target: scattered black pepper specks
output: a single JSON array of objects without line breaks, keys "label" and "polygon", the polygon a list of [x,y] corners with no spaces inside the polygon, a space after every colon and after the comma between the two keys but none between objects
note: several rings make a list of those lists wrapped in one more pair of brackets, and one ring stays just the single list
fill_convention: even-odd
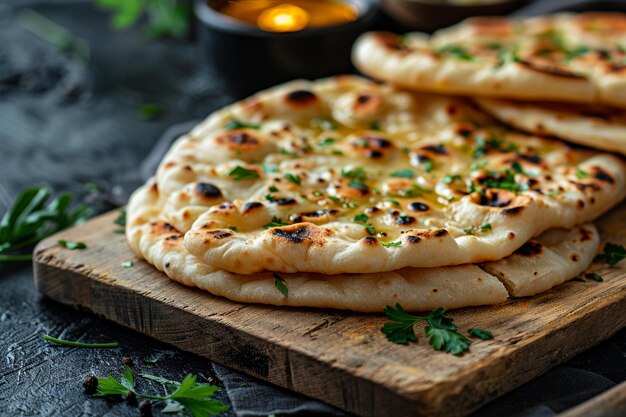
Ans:
[{"label": "scattered black pepper specks", "polygon": [[126,356],[124,357],[123,358],[123,363],[127,366],[132,367],[134,364],[131,358]]}]

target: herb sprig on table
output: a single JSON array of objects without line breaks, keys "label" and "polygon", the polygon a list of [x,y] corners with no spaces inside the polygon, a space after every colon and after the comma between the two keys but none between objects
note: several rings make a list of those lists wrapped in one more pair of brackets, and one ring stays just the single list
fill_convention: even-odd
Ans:
[{"label": "herb sprig on table", "polygon": [[[407,313],[400,304],[396,304],[395,308],[388,306],[384,309],[385,314],[393,321],[384,324],[381,330],[386,336],[389,341],[398,344],[406,344],[411,341],[417,341],[417,337],[414,330],[414,325],[418,322],[422,321],[426,322],[425,333],[431,346],[438,351],[442,350],[453,355],[459,355],[469,350],[469,347],[472,341],[458,331],[453,319],[443,316],[446,310],[441,307],[424,316],[417,316]],[[471,336],[486,340],[494,337],[489,331],[474,328],[469,331]]]},{"label": "herb sprig on table", "polygon": [[136,388],[135,378],[131,369],[127,365],[119,380],[110,375],[106,378],[98,378],[96,392],[92,395],[103,397],[120,395],[126,397],[130,396],[167,402],[163,412],[180,412],[187,410],[192,417],[205,417],[218,415],[228,410],[228,406],[219,401],[212,398],[219,387],[212,385],[198,383],[196,375],[188,374],[181,382],[171,381],[157,376],[140,374],[143,378],[164,384],[170,393],[166,395],[156,395],[139,392]]},{"label": "herb sprig on table", "polygon": [[27,188],[20,193],[13,205],[6,213],[0,222],[0,262],[11,261],[26,261],[32,259],[32,254],[28,253],[38,242],[62,230],[85,221],[91,214],[91,210],[85,205],[81,204],[72,209],[70,208],[73,198],[72,193],[62,192],[49,202],[52,192],[48,187],[39,187],[35,186]]}]

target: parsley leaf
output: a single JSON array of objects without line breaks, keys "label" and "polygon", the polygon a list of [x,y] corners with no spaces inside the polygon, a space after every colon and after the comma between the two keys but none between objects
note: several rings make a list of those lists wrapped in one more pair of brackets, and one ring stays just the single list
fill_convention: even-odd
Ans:
[{"label": "parsley leaf", "polygon": [[87,248],[86,244],[82,242],[70,241],[64,240],[62,239],[57,241],[58,244],[68,249],[73,250],[79,249],[80,250],[85,249]]},{"label": "parsley leaf", "polygon": [[393,321],[384,324],[381,330],[387,337],[389,341],[399,344],[405,344],[411,341],[416,341],[417,337],[414,331],[414,324],[420,321],[425,321],[427,325],[424,332],[429,339],[429,344],[436,350],[442,350],[451,354],[458,355],[468,350],[472,341],[458,332],[453,320],[444,316],[445,308],[439,308],[425,316],[414,316],[404,311],[400,304],[397,304],[395,309],[389,306],[385,308],[384,313]]},{"label": "parsley leaf", "polygon": [[611,243],[607,243],[604,247],[604,252],[596,257],[596,261],[602,261],[606,262],[610,267],[615,265],[626,257],[626,250],[623,245]]},{"label": "parsley leaf", "polygon": [[459,355],[468,350],[471,340],[458,332],[457,328],[452,319],[444,317],[445,309],[441,307],[429,314],[427,321],[428,325],[425,329],[425,333],[429,338],[429,344],[436,350],[443,350],[454,355]]},{"label": "parsley leaf", "polygon": [[375,229],[372,225],[368,224],[364,224],[366,225],[363,225],[366,230],[367,231],[369,235],[374,235],[376,234],[376,230]]},{"label": "parsley leaf", "polygon": [[234,181],[247,180],[256,179],[260,178],[259,174],[254,171],[244,168],[238,165],[231,170],[228,174],[229,177],[233,177]]},{"label": "parsley leaf", "polygon": [[585,275],[586,278],[591,279],[598,282],[603,282],[603,278],[598,274],[594,273],[589,273]]},{"label": "parsley leaf", "polygon": [[341,171],[341,176],[346,177],[354,179],[363,181],[367,179],[367,175],[365,170],[361,167],[356,167],[352,169],[348,169],[344,168]]},{"label": "parsley leaf", "polygon": [[578,167],[577,167],[576,171],[576,175],[578,179],[582,179],[586,177],[589,177],[590,175],[588,172]]},{"label": "parsley leaf", "polygon": [[294,183],[295,184],[300,185],[301,183],[301,178],[297,175],[290,173],[286,173],[282,176],[286,179]]},{"label": "parsley leaf", "polygon": [[489,340],[493,339],[493,335],[490,331],[482,329],[476,328],[469,328],[468,333],[472,336],[478,338],[482,340]]},{"label": "parsley leaf", "polygon": [[127,366],[119,381],[113,377],[99,378],[97,391],[93,396],[110,396],[125,395],[132,391],[139,398],[147,398],[166,402],[166,408],[162,411],[173,412],[171,411],[181,412],[186,408],[191,417],[206,417],[220,414],[230,408],[219,401],[212,399],[215,392],[219,390],[218,386],[197,383],[196,375],[189,374],[180,382],[173,381],[153,375],[141,374],[143,378],[164,384],[171,393],[164,395],[154,395],[135,391],[134,377],[131,369]]},{"label": "parsley leaf", "polygon": [[368,186],[364,183],[360,181],[355,180],[351,180],[348,184],[348,185],[350,188],[354,188],[360,190],[368,190]]},{"label": "parsley leaf", "polygon": [[226,129],[232,130],[239,129],[245,129],[243,128],[253,129],[257,130],[261,128],[259,124],[253,124],[242,122],[238,120],[233,120],[224,125],[225,130]]},{"label": "parsley leaf", "polygon": [[369,216],[363,213],[362,213],[353,217],[353,221],[358,222],[365,223],[369,220]]},{"label": "parsley leaf", "polygon": [[482,184],[485,188],[492,188],[503,189],[511,191],[517,193],[528,190],[528,185],[516,182],[514,175],[511,171],[507,169],[504,173],[500,174],[496,173],[496,176],[492,176],[486,179]]},{"label": "parsley leaf", "polygon": [[410,341],[417,341],[417,337],[414,331],[414,325],[417,321],[425,319],[422,317],[414,316],[406,312],[398,302],[395,309],[389,306],[385,307],[384,312],[392,321],[384,324],[381,330],[387,337],[388,340],[397,344],[406,344]]},{"label": "parsley leaf", "polygon": [[391,177],[402,178],[408,178],[410,179],[415,177],[415,174],[413,170],[408,169],[405,169],[401,170],[395,171],[391,173],[390,174]]},{"label": "parsley leaf", "polygon": [[270,223],[267,224],[263,226],[266,229],[277,227],[287,226],[288,225],[287,223],[283,223],[281,219],[277,217],[273,217]]},{"label": "parsley leaf", "polygon": [[383,242],[382,241],[380,242],[383,247],[396,247],[401,246],[402,242],[401,241]]},{"label": "parsley leaf", "polygon": [[442,47],[437,50],[438,56],[447,56],[461,60],[468,61],[473,61],[475,58],[467,49],[461,46],[457,45],[450,44]]},{"label": "parsley leaf", "polygon": [[[79,205],[71,210],[72,194],[65,192],[61,193],[48,203],[52,191],[46,187],[29,187],[22,191],[0,221],[0,262],[7,261],[23,261],[32,259],[31,249],[41,240],[71,226],[82,223],[92,214],[91,210],[85,205]],[[30,253],[21,253],[25,251]]]},{"label": "parsley leaf", "polygon": [[335,143],[336,141],[336,139],[332,138],[324,138],[319,141],[318,144],[319,147],[326,147],[331,145]]},{"label": "parsley leaf", "polygon": [[288,297],[288,289],[283,278],[279,275],[277,273],[273,273],[273,277],[275,278],[275,287],[286,297]]},{"label": "parsley leaf", "polygon": [[450,184],[455,181],[458,180],[459,180],[463,177],[460,175],[456,174],[454,175],[445,175],[443,178],[443,183],[446,184]]},{"label": "parsley leaf", "polygon": [[434,166],[434,162],[432,160],[428,159],[421,162],[420,161],[420,165],[424,170],[425,172],[429,173],[433,170]]}]

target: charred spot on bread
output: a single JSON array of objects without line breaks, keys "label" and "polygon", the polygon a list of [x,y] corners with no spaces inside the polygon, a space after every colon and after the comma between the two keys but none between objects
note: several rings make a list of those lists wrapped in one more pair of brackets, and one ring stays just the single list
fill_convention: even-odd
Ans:
[{"label": "charred spot on bread", "polygon": [[309,226],[305,224],[298,224],[294,225],[279,227],[271,229],[271,233],[275,236],[285,240],[292,243],[301,243],[309,238],[311,232]]},{"label": "charred spot on bread", "polygon": [[524,206],[514,206],[516,207],[511,207],[503,209],[501,213],[505,216],[513,216],[519,214],[520,212],[524,210]]},{"label": "charred spot on bread", "polygon": [[599,180],[610,184],[614,184],[615,182],[614,178],[611,175],[601,168],[596,166],[592,168],[593,177]]},{"label": "charred spot on bread", "polygon": [[491,207],[502,208],[506,207],[511,204],[514,197],[514,194],[508,191],[495,189],[486,189],[484,193],[479,195],[479,204],[483,206],[487,206]]},{"label": "charred spot on bread", "polygon": [[429,210],[429,206],[421,202],[413,202],[408,204],[407,209],[411,211],[415,211],[422,212],[427,211]]},{"label": "charred spot on bread", "polygon": [[363,245],[370,246],[374,246],[379,244],[377,243],[379,243],[377,238],[373,236],[366,236],[360,239],[360,243]]},{"label": "charred spot on bread", "polygon": [[262,203],[254,201],[250,202],[246,202],[242,209],[244,214],[245,213],[246,214],[258,208],[264,207],[264,205]]},{"label": "charred spot on bread", "polygon": [[219,239],[224,239],[233,235],[233,231],[221,230],[217,229],[219,230],[212,230],[205,232],[205,236],[210,238]]},{"label": "charred spot on bread", "polygon": [[196,185],[195,189],[200,196],[207,198],[218,198],[222,196],[221,190],[216,186],[210,183],[200,182]]},{"label": "charred spot on bread", "polygon": [[574,262],[578,262],[579,260],[579,255],[577,254],[572,254],[570,257],[570,259]]},{"label": "charred spot on bread", "polygon": [[537,256],[543,252],[543,247],[541,243],[531,240],[524,244],[513,253],[524,256]]},{"label": "charred spot on bread", "polygon": [[399,225],[408,225],[413,224],[417,221],[416,220],[414,217],[410,216],[398,216],[393,220]]},{"label": "charred spot on bread", "polygon": [[580,234],[580,241],[583,242],[591,239],[592,237],[592,233],[588,230],[584,228],[580,228],[579,230]]},{"label": "charred spot on bread", "polygon": [[318,97],[314,93],[309,90],[301,89],[297,89],[299,90],[294,90],[288,93],[285,97],[286,103],[297,106],[305,106],[318,102]]},{"label": "charred spot on bread", "polygon": [[292,205],[296,203],[296,200],[292,198],[280,198],[273,201],[278,205],[283,206],[288,205]]},{"label": "charred spot on bread", "polygon": [[535,164],[540,164],[542,161],[541,157],[538,156],[533,154],[519,153],[515,154],[519,159]]},{"label": "charred spot on bread", "polygon": [[422,147],[421,149],[428,152],[438,155],[447,155],[449,154],[445,146],[441,144],[437,145],[430,145]]},{"label": "charred spot on bread", "polygon": [[584,80],[586,77],[582,74],[578,72],[575,72],[553,64],[541,62],[535,60],[521,59],[517,62],[522,65],[528,69],[548,75],[557,77]]},{"label": "charred spot on bread", "polygon": [[248,151],[258,149],[261,143],[257,133],[251,131],[246,129],[235,129],[226,131],[218,135],[214,140],[220,145],[222,145],[233,151]]},{"label": "charred spot on bread", "polygon": [[410,244],[416,244],[420,242],[421,241],[421,237],[413,235],[408,235],[406,238],[406,242]]}]

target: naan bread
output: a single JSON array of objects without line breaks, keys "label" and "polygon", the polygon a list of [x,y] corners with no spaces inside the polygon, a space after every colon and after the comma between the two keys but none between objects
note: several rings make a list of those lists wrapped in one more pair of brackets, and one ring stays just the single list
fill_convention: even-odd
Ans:
[{"label": "naan bread", "polygon": [[559,14],[519,20],[496,17],[473,18],[429,36],[422,34],[413,34],[402,36],[381,32],[367,33],[357,40],[353,52],[353,60],[358,69],[370,76],[412,89],[477,96],[488,96],[521,99],[598,103],[626,108],[626,15],[615,13],[585,13],[581,14]]},{"label": "naan bread", "polygon": [[501,121],[511,126],[532,133],[544,135],[551,135],[575,143],[603,150],[616,152],[626,155],[626,111],[620,109],[596,106],[580,105],[557,103],[541,103],[482,98],[475,100],[482,109]]},{"label": "naan bread", "polygon": [[[443,307],[447,309],[499,303],[507,299],[507,291],[497,278],[484,270],[492,269],[497,276],[503,276],[510,291],[517,291],[521,295],[542,291],[576,276],[589,265],[598,245],[597,231],[591,223],[568,230],[552,230],[523,246],[513,255],[503,260],[478,266],[470,265],[423,269],[408,268],[386,273],[329,275],[306,273],[280,274],[288,291],[287,297],[276,288],[276,274],[264,272],[253,275],[241,275],[215,269],[201,262],[187,252],[183,245],[183,234],[167,223],[160,210],[160,195],[155,182],[151,181],[133,194],[128,207],[127,236],[132,249],[139,255],[174,280],[186,285],[199,287],[215,295],[239,302],[272,304],[279,306],[297,306],[342,309],[364,312],[380,312],[388,305],[399,303],[408,311],[423,311]],[[531,244],[532,250],[525,249]],[[510,279],[516,284],[508,284]]]},{"label": "naan bread", "polygon": [[185,249],[210,267],[246,275],[265,270],[282,272],[351,273],[373,273],[411,267],[433,267],[484,262],[505,258],[531,238],[551,228],[566,228],[592,220],[621,200],[625,194],[625,165],[615,156],[571,149],[565,144],[507,130],[462,100],[425,94],[411,94],[354,77],[339,77],[313,82],[297,81],[274,88],[215,113],[177,142],[160,165],[155,179],[159,194],[158,206],[173,231],[183,233]]}]

